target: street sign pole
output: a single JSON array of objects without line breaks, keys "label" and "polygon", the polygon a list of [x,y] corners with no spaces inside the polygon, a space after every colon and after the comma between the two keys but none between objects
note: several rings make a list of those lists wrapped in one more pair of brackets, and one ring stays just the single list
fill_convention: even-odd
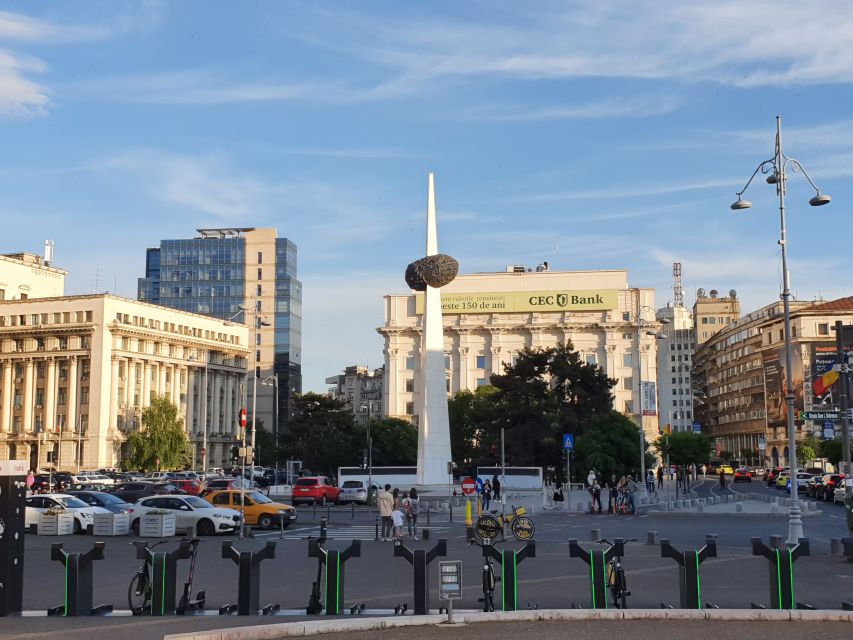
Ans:
[{"label": "street sign pole", "polygon": [[[849,479],[850,475],[850,463],[849,420],[848,410],[849,406],[848,392],[849,374],[844,349],[844,326],[842,321],[835,321],[837,360],[843,365],[839,380],[840,391],[841,417],[842,446],[843,450],[843,461],[844,467],[842,471]],[[845,495],[850,496],[852,488],[845,482]]]}]

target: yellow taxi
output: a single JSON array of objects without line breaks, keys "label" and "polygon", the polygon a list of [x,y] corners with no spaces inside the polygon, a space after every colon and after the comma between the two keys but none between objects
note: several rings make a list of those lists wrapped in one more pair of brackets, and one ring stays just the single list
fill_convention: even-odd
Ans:
[{"label": "yellow taxi", "polygon": [[[243,513],[246,525],[257,526],[264,529],[279,528],[286,528],[297,519],[297,512],[292,506],[276,502],[258,491],[254,490],[245,490]],[[203,498],[215,506],[241,511],[239,490],[222,490],[209,493]]]},{"label": "yellow taxi", "polygon": [[722,471],[725,475],[732,475],[734,474],[734,470],[732,466],[728,464],[724,464],[719,467],[718,472]]}]

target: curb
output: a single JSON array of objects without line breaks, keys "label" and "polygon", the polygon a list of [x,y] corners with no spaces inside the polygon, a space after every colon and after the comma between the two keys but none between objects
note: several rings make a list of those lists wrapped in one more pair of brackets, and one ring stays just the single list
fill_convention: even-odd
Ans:
[{"label": "curb", "polygon": [[[687,609],[611,609],[603,610],[581,609],[554,609],[550,610],[454,614],[454,621],[458,623],[562,621],[607,620],[679,620],[844,622],[853,623],[853,612],[829,610],[798,610],[720,609],[695,610]],[[264,640],[332,633],[380,630],[403,627],[437,625],[447,620],[445,614],[403,617],[382,617],[354,620],[337,619],[318,621],[309,621],[241,627],[167,635],[163,640]]]}]

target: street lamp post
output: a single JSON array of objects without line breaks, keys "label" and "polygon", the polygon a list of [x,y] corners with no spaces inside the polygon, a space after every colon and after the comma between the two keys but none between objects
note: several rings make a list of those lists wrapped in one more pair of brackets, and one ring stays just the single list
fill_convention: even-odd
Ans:
[{"label": "street lamp post", "polygon": [[[210,357],[209,350],[204,358],[204,372],[202,388],[203,392],[201,395],[202,401],[202,447],[201,451],[202,465],[202,472],[206,475],[207,465],[207,418],[208,404],[207,400],[208,378],[208,368]],[[191,355],[189,358],[190,361],[199,361],[198,355]]]},{"label": "street lamp post", "polygon": [[[639,307],[638,316],[637,352],[638,368],[639,413],[640,449],[641,478],[639,483],[640,489],[640,497],[647,497],[648,493],[646,479],[645,456],[645,436],[643,420],[644,416],[644,401],[642,367],[642,341],[644,321],[642,314],[643,310],[649,310],[655,312],[653,308],[647,305],[643,305]],[[656,338],[663,338],[658,333],[647,331],[646,333]],[[660,324],[667,324],[669,319],[661,319]]]},{"label": "street lamp post", "polygon": [[278,470],[279,466],[278,461],[278,435],[279,413],[279,391],[278,378],[277,374],[272,374],[264,379],[261,384],[265,386],[273,385],[275,389],[275,401],[274,422],[275,464],[275,478],[274,483],[278,483]]},{"label": "street lamp post", "polygon": [[367,434],[368,454],[367,458],[368,468],[368,504],[372,485],[372,449],[371,426],[371,409],[369,401],[361,404],[361,409],[367,411]]},{"label": "street lamp post", "polygon": [[798,499],[796,474],[797,464],[796,454],[795,399],[793,384],[793,374],[790,307],[790,278],[787,263],[787,237],[785,211],[785,201],[788,167],[794,173],[800,171],[817,193],[809,201],[810,206],[821,206],[829,203],[831,199],[830,195],[823,194],[799,162],[785,155],[782,149],[781,116],[777,116],[776,121],[777,126],[774,157],[760,163],[742,190],[736,193],[738,199],[729,207],[735,211],[745,210],[753,205],[742,197],[758,173],[767,174],[766,183],[775,185],[779,202],[780,224],[780,239],[783,285],[782,293],[784,320],[784,340],[786,375],[785,397],[787,413],[786,418],[789,443],[789,452],[788,461],[791,469],[789,523],[787,543],[793,546],[804,535],[800,507]]}]

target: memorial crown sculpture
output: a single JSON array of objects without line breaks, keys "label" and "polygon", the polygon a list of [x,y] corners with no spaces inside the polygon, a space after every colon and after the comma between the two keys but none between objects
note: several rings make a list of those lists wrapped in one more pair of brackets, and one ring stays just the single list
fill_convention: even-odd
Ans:
[{"label": "memorial crown sculpture", "polygon": [[405,279],[410,288],[417,291],[425,291],[428,286],[435,288],[443,287],[453,281],[458,273],[459,263],[453,257],[443,254],[438,254],[425,257],[409,264],[406,269]]}]

